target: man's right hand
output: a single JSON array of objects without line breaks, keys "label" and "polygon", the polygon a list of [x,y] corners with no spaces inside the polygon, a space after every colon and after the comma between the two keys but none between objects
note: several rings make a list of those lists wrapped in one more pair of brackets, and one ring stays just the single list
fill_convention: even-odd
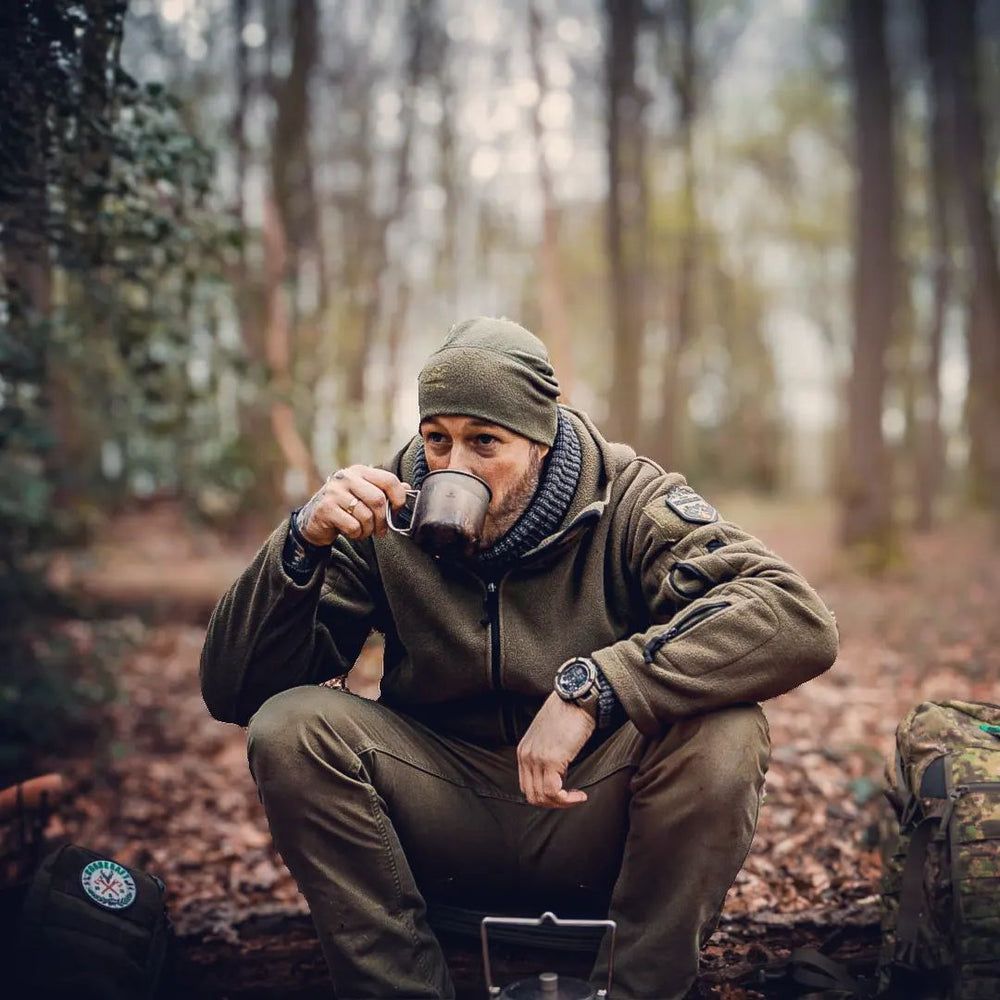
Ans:
[{"label": "man's right hand", "polygon": [[409,487],[390,472],[369,466],[354,465],[331,475],[320,489],[298,513],[296,523],[298,530],[309,543],[320,546],[330,545],[341,534],[357,540],[371,536],[382,537],[388,529],[386,518],[386,500],[396,510],[405,504]]}]

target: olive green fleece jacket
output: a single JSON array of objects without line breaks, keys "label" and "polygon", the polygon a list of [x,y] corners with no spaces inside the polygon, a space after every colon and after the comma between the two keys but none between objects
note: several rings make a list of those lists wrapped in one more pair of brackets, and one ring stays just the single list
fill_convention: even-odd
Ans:
[{"label": "olive green fleece jacket", "polygon": [[[623,445],[607,443],[584,414],[568,410],[581,441],[582,469],[576,496],[561,526],[490,587],[466,564],[436,559],[399,534],[356,542],[339,537],[327,562],[302,586],[287,577],[281,561],[288,522],[279,526],[215,608],[201,656],[203,698],[216,719],[244,724],[268,697],[287,688],[348,673],[372,629],[386,637],[381,701],[451,735],[485,745],[517,742],[551,689],[556,668],[572,655],[591,655],[612,685],[630,719],[643,734],[654,735],[675,720],[733,704],[759,701],[783,693],[827,669],[837,656],[838,636],[833,616],[799,573],[740,528],[723,520],[696,524],[681,517],[665,502],[669,489],[685,482]],[[420,439],[415,437],[388,467],[408,481]]]}]

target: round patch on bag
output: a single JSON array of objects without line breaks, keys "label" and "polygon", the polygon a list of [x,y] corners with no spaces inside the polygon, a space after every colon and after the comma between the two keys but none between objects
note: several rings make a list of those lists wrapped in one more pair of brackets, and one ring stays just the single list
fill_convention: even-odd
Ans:
[{"label": "round patch on bag", "polygon": [[121,910],[132,904],[136,898],[137,893],[135,881],[127,869],[112,861],[100,859],[91,862],[82,869],[81,882],[83,890],[90,899],[102,907],[112,910]]}]

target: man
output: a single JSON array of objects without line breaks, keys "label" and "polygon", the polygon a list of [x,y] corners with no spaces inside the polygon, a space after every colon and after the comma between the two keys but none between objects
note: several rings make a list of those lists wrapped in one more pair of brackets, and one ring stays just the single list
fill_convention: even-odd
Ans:
[{"label": "man", "polygon": [[[618,922],[614,998],[682,997],[696,978],[699,947],[715,926],[724,898],[751,845],[768,755],[767,726],[757,701],[782,693],[831,666],[838,646],[834,619],[800,575],[746,533],[726,522],[682,478],[602,437],[585,415],[556,404],[559,388],[542,342],[511,321],[479,318],[456,325],[419,374],[420,433],[383,469],[358,465],[340,471],[268,541],[214,611],[202,658],[203,693],[216,718],[249,725],[249,759],[276,844],[309,904],[338,997],[453,997],[447,966],[425,915],[426,899],[523,913],[608,914]],[[404,506],[407,486],[445,467],[474,473],[493,490],[479,551],[469,559],[436,558],[386,527],[386,511]],[[372,629],[385,635],[384,674],[378,703],[317,684],[348,672]],[[607,940],[591,975],[596,985],[607,977]]]}]

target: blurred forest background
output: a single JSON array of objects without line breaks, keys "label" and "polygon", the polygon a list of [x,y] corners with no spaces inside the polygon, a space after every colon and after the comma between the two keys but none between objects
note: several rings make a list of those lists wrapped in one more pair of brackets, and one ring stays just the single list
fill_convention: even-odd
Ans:
[{"label": "blurred forest background", "polygon": [[[879,571],[899,560],[905,536],[972,508],[1000,510],[1000,290],[996,230],[1000,128],[1000,2],[930,0],[339,0],[28,0],[3,6],[0,319],[0,646],[17,665],[59,656],[37,648],[38,622],[56,609],[49,562],[53,549],[85,541],[137,501],[169,497],[190,516],[226,529],[272,523],[337,465],[384,460],[415,428],[415,371],[455,320],[479,313],[514,316],[546,339],[569,402],[587,409],[605,431],[685,474],[702,492],[833,499],[838,511],[838,542],[859,567]],[[25,694],[8,690],[0,713],[18,716]]]},{"label": "blurred forest background", "polygon": [[[588,410],[605,432],[681,472],[735,521],[741,517],[834,597],[845,642],[839,673],[787,698],[796,711],[772,716],[772,730],[802,750],[824,731],[827,755],[798,770],[790,756],[767,779],[788,802],[762,818],[763,840],[792,857],[830,842],[830,815],[798,813],[810,779],[832,794],[877,772],[870,751],[834,762],[829,747],[889,738],[898,715],[933,676],[969,697],[995,687],[1000,486],[1000,284],[996,219],[1000,189],[1000,0],[167,0],[20,0],[0,7],[0,778],[14,778],[113,714],[79,779],[121,790],[135,776],[113,762],[145,747],[161,764],[195,732],[212,746],[195,683],[200,621],[264,534],[338,465],[385,460],[416,428],[415,372],[454,321],[476,314],[507,314],[546,340],[568,402]],[[244,781],[246,829],[262,829],[238,739],[222,745],[206,808]],[[183,813],[205,771],[192,761],[156,772],[165,828]],[[828,872],[863,872],[846,831],[837,863],[812,858],[800,899],[845,889]],[[187,587],[199,597],[185,624],[157,630],[158,601]],[[102,590],[80,584],[95,568],[144,614],[123,618]],[[125,825],[108,848],[140,863],[176,857],[177,846],[122,848]],[[759,860],[749,909],[762,905],[775,862]],[[98,831],[105,807],[79,808]],[[154,718],[176,734],[151,736]]]}]

